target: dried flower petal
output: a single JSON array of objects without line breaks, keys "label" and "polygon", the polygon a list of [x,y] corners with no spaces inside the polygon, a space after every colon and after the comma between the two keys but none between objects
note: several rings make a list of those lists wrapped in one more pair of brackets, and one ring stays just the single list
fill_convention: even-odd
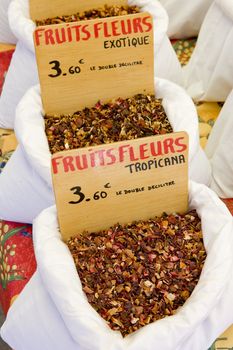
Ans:
[{"label": "dried flower petal", "polygon": [[[55,153],[67,149],[74,149],[121,141],[130,140],[160,134],[162,129],[168,133],[173,131],[170,123],[163,108],[161,100],[156,99],[154,95],[147,95],[139,94],[127,99],[119,98],[104,104],[98,103],[98,107],[86,108],[71,115],[63,115],[59,117],[49,115],[45,115],[45,129],[51,153]],[[168,223],[165,219],[162,224],[163,228],[166,229]]]},{"label": "dried flower petal", "polygon": [[80,21],[84,20],[88,20],[98,18],[102,18],[120,16],[124,15],[137,13],[140,12],[139,8],[136,6],[129,6],[125,5],[121,6],[115,5],[111,6],[105,5],[102,9],[102,7],[95,9],[91,9],[86,11],[82,13],[77,13],[69,15],[59,16],[51,18],[48,18],[44,20],[36,20],[36,25],[39,26],[55,24]]},{"label": "dried flower petal", "polygon": [[[206,257],[205,249],[203,244],[200,220],[196,212],[193,211],[183,215],[175,214],[168,215],[164,213],[162,217],[156,217],[150,220],[134,222],[126,225],[116,225],[107,230],[100,232],[80,235],[69,240],[68,245],[73,257],[85,292],[90,303],[94,308],[108,323],[112,329],[120,331],[125,336],[135,331],[141,327],[164,317],[172,315],[180,308],[191,294],[197,283]],[[172,235],[167,232],[174,231]]]}]

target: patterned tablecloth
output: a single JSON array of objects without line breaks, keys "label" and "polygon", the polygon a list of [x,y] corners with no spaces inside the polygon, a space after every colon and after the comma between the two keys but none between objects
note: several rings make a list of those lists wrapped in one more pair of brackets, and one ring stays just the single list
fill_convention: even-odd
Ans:
[{"label": "patterned tablecloth", "polygon": [[[34,254],[32,238],[32,226],[28,224],[21,224],[10,222],[0,220],[0,303],[6,315],[9,308],[32,276],[36,269],[36,262]],[[200,141],[203,148],[205,147],[208,137],[221,109],[222,104],[215,102],[204,102],[197,105],[197,109],[199,118],[200,136]],[[0,129],[0,174],[17,145],[17,141],[12,130],[6,130]],[[187,63],[193,51],[196,42],[196,38],[192,38],[188,40],[178,40],[172,42],[174,48],[182,65]],[[14,49],[8,46],[0,44],[0,94],[4,82],[4,78],[6,74]],[[231,327],[219,338],[216,341],[209,350],[233,350],[233,327]],[[233,215],[233,200],[229,199],[224,201]]]},{"label": "patterned tablecloth", "polygon": [[[22,290],[33,274],[36,269],[36,262],[33,248],[32,235],[32,226],[27,224],[20,224],[12,222],[2,221],[0,219],[0,303],[5,314],[6,314],[10,306]],[[7,162],[10,158],[17,145],[17,141],[12,130],[0,129],[0,175],[3,170]],[[3,86],[7,70],[14,52],[14,46],[0,45],[0,94]]]}]

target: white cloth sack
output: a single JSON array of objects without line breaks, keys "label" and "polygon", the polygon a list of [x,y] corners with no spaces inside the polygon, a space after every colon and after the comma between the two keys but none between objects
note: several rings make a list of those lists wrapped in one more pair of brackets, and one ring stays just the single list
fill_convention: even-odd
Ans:
[{"label": "white cloth sack", "polygon": [[12,58],[4,83],[1,96],[0,97],[0,127],[14,129],[15,109],[20,100],[26,91],[33,85],[38,84],[38,72],[37,72],[35,55],[23,45],[23,43],[19,41],[16,46],[15,52],[13,54]]},{"label": "white cloth sack", "polygon": [[[47,192],[48,203],[43,207],[45,208],[51,205],[52,196],[51,157],[46,136],[44,130],[44,122],[42,105],[39,86],[37,85],[29,90],[21,101],[17,108],[15,124],[15,132],[19,143],[19,147],[22,151],[9,160],[0,177],[0,218],[7,220],[26,222],[31,222],[39,212],[39,207],[34,207],[35,189],[39,190],[37,193],[39,197],[41,191]],[[163,99],[163,105],[174,131],[186,131],[189,136],[189,177],[198,182],[209,184],[211,173],[210,164],[199,144],[198,121],[195,107],[191,99],[182,88],[173,83],[162,79],[156,78],[155,85],[156,96]],[[21,170],[21,158],[25,158],[22,163],[27,162],[30,166]],[[11,188],[12,176],[16,187],[18,183],[22,184],[16,188]],[[27,211],[23,212],[23,202],[27,202]],[[22,207],[18,208],[15,203],[22,202]],[[32,171],[34,175],[32,183],[31,178]],[[17,167],[13,164],[17,161]]]},{"label": "white cloth sack", "polygon": [[225,101],[233,86],[233,51],[232,47],[233,37],[233,0],[215,0],[211,7],[210,7],[202,25],[196,46],[189,62],[183,69],[184,74],[185,86],[188,92],[195,100],[216,101]]},{"label": "white cloth sack", "polygon": [[[38,75],[34,51],[33,34],[35,27],[34,22],[29,19],[29,15],[28,0],[12,0],[9,10],[9,20],[12,30],[18,38],[20,47],[15,52],[10,68],[8,72],[0,101],[0,127],[9,128],[14,128],[15,110],[18,103],[28,88],[38,83]],[[144,11],[150,12],[154,19],[154,43],[155,65],[155,72],[157,76],[169,79],[177,83],[182,85],[183,82],[181,66],[170,42],[166,34],[168,26],[168,17],[165,10],[157,0],[128,0],[130,5],[137,5]]]},{"label": "white cloth sack", "polygon": [[13,44],[16,43],[16,39],[12,32],[11,32],[8,21],[8,8],[11,1],[12,0],[1,0],[0,3],[0,43],[9,43]]},{"label": "white cloth sack", "polygon": [[170,350],[206,350],[212,343],[233,321],[233,307],[232,303],[233,285],[233,258],[232,254],[233,246],[233,222],[230,213],[214,192],[204,186],[193,182],[189,189],[189,201],[190,209],[196,209],[202,221],[202,227],[207,256],[200,279],[191,296],[176,315],[162,319],[144,327],[123,339],[120,332],[111,330],[106,323],[89,304],[82,290],[81,283],[71,255],[67,247],[61,240],[59,232],[55,207],[44,210],[35,221],[33,229],[34,244],[38,270],[26,286],[8,312],[7,318],[1,330],[1,336],[14,350],[62,350],[66,349],[73,350],[139,350],[144,349],[151,350],[155,349]]},{"label": "white cloth sack", "polygon": [[0,195],[0,219],[7,218],[7,220],[11,221],[27,223],[31,223],[33,218],[45,208],[54,203],[54,197],[51,188],[45,184],[42,178],[38,176],[33,167],[28,163],[21,146],[18,146],[4,170],[0,176],[1,187],[3,192]]},{"label": "white cloth sack", "polygon": [[193,36],[197,36],[201,27],[203,21],[207,11],[213,0],[197,0],[193,1],[185,0],[160,0],[161,3],[167,11],[169,18],[168,35],[170,38],[174,38],[178,39],[183,38],[189,38]]},{"label": "white cloth sack", "polygon": [[212,171],[211,188],[222,198],[233,198],[233,131],[233,89],[223,107],[217,119],[211,132],[205,149],[206,153],[209,158],[211,163]]}]

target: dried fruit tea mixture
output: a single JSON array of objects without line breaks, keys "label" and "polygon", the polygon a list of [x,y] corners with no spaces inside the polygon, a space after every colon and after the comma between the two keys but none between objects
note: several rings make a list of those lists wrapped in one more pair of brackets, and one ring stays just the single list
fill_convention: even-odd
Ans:
[{"label": "dried fruit tea mixture", "polygon": [[36,20],[36,25],[39,26],[55,24],[72,22],[84,20],[89,20],[99,18],[104,18],[111,17],[120,16],[139,13],[140,9],[136,6],[130,6],[126,5],[122,6],[115,5],[111,6],[105,5],[103,8],[91,9],[82,13],[77,12],[77,13],[69,15],[58,16],[53,18],[49,18],[44,20]]},{"label": "dried fruit tea mixture", "polygon": [[173,315],[176,311],[189,297],[198,282],[206,257],[205,249],[202,237],[201,222],[195,210],[183,215],[175,214],[169,215],[165,214],[146,221],[139,221],[124,225],[116,225],[105,231],[86,233],[72,238],[67,242],[74,260],[83,288],[91,305],[107,322],[112,329],[120,331],[124,337],[137,330],[143,326],[169,315]]},{"label": "dried fruit tea mixture", "polygon": [[144,137],[173,132],[171,125],[166,115],[160,99],[156,99],[154,95],[148,95],[138,94],[133,97],[124,99],[119,98],[108,103],[103,104],[99,101],[93,108],[86,108],[71,115],[63,115],[59,117],[55,116],[45,115],[45,129],[47,136],[51,153],[70,149],[74,149],[108,143],[134,139]]}]

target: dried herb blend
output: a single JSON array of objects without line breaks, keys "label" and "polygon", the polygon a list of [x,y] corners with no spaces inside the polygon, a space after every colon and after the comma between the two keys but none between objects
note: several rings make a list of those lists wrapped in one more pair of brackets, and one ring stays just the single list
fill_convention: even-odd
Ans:
[{"label": "dried herb blend", "polygon": [[136,6],[130,6],[126,5],[124,6],[120,6],[116,5],[112,6],[105,5],[103,8],[91,9],[82,13],[80,12],[75,13],[75,14],[59,16],[42,20],[36,20],[36,25],[39,26],[55,24],[73,22],[84,20],[89,20],[99,18],[104,18],[111,17],[120,16],[139,13],[140,9]]},{"label": "dried herb blend", "polygon": [[125,336],[150,323],[166,316],[173,315],[179,307],[183,305],[192,292],[198,281],[206,256],[205,250],[202,238],[201,223],[196,211],[192,211],[184,215],[175,214],[169,215],[165,214],[161,217],[157,217],[146,221],[140,221],[125,225],[116,225],[107,230],[96,233],[83,234],[72,238],[68,241],[68,246],[74,259],[81,282],[89,302],[93,307],[108,323],[113,330],[118,330]]},{"label": "dried herb blend", "polygon": [[55,153],[63,150],[74,149],[108,143],[115,142],[168,133],[173,131],[162,105],[161,100],[156,99],[154,95],[148,95],[138,94],[131,98],[124,99],[119,98],[108,103],[103,104],[99,101],[93,108],[86,108],[71,115],[63,115],[59,117],[47,115],[45,117],[45,129],[47,136],[51,153]]}]

